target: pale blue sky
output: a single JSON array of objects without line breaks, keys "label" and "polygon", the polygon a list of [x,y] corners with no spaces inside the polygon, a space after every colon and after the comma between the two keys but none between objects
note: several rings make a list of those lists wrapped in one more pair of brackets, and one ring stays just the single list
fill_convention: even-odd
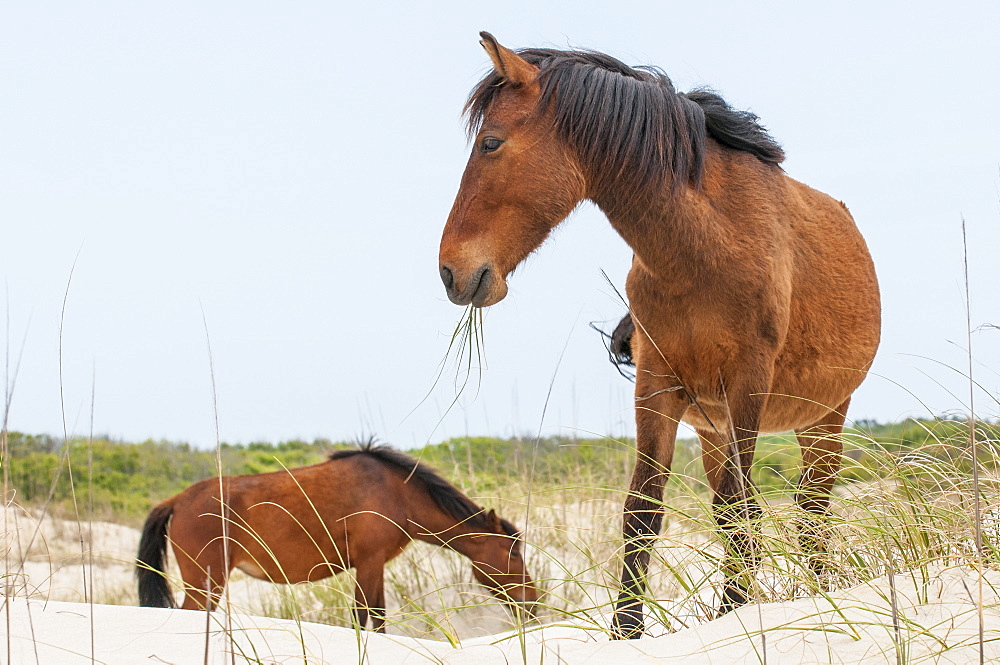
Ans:
[{"label": "pale blue sky", "polygon": [[[210,334],[222,438],[231,441],[375,435],[403,447],[463,434],[631,433],[631,386],[616,374],[588,321],[614,321],[624,312],[600,271],[622,285],[631,253],[593,207],[583,207],[511,278],[509,298],[486,312],[486,362],[478,391],[468,390],[452,410],[455,369],[433,384],[461,309],[448,303],[437,273],[437,245],[468,154],[459,109],[488,64],[477,31],[490,30],[507,46],[589,47],[667,71],[679,89],[714,86],[735,106],[754,110],[787,150],[787,173],[846,202],[868,240],[883,288],[884,336],[874,372],[853,400],[851,417],[887,420],[960,408],[969,390],[958,373],[966,368],[960,222],[964,214],[969,229],[973,325],[1000,324],[1000,193],[1000,63],[998,3],[679,3],[306,3],[7,3],[0,21],[0,209],[10,371],[24,342],[9,427],[27,432],[61,433],[58,327],[67,277],[77,260],[67,304],[63,345],[65,404],[70,434],[88,432],[93,383],[94,431],[132,440],[163,437],[209,446],[215,439],[208,353],[202,311]],[[973,336],[977,378],[993,396],[1000,392],[1000,330],[985,330]],[[988,415],[1000,410],[981,393],[978,403]],[[542,413],[550,383],[554,388],[543,423]]]}]

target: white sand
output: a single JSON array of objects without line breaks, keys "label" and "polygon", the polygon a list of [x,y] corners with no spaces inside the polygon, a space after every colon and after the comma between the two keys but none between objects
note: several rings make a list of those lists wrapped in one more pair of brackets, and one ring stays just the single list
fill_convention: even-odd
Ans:
[{"label": "white sand", "polygon": [[[6,636],[8,616],[10,624],[10,660],[5,652],[6,637],[0,637],[0,662],[74,665],[89,662],[92,648],[97,662],[113,664],[160,663],[192,664],[205,662],[207,617],[211,623],[207,636],[210,663],[230,663],[231,648],[238,654],[235,662],[288,663],[440,663],[474,665],[518,663],[559,663],[613,665],[637,665],[641,663],[761,663],[766,650],[766,663],[874,663],[897,662],[888,578],[880,580],[829,596],[743,608],[721,619],[668,635],[625,642],[610,642],[603,636],[572,625],[550,625],[524,634],[466,639],[458,649],[444,642],[358,632],[343,628],[234,614],[231,634],[224,629],[225,615],[172,610],[13,599],[9,615],[0,620],[0,629]],[[967,568],[937,570],[927,581],[906,573],[894,577],[898,601],[899,637],[907,663],[972,663],[978,661],[977,624],[978,575]],[[982,579],[987,662],[1000,658],[998,594],[1000,573],[987,570]]]},{"label": "white sand", "polygon": [[[936,569],[926,574],[902,574],[895,577],[899,632],[894,628],[888,577],[831,595],[743,608],[721,619],[665,635],[662,625],[652,628],[659,636],[628,642],[610,642],[597,625],[607,625],[607,615],[530,627],[525,634],[500,633],[510,618],[497,602],[476,600],[483,590],[468,582],[468,563],[455,555],[433,547],[411,547],[387,574],[412,596],[429,578],[435,587],[421,592],[435,620],[461,639],[461,645],[394,634],[387,636],[319,624],[260,617],[247,612],[270,612],[281,598],[295,593],[306,618],[311,607],[321,612],[331,596],[314,595],[309,586],[290,588],[241,578],[231,584],[231,630],[226,627],[227,615],[136,607],[132,562],[139,532],[117,524],[99,523],[85,525],[83,557],[77,524],[49,518],[40,527],[32,515],[11,509],[7,515],[8,566],[4,578],[13,597],[0,620],[0,663],[55,665],[93,662],[115,664],[154,663],[195,664],[205,662],[206,636],[210,663],[241,663],[439,663],[474,665],[526,663],[636,665],[643,663],[758,663],[841,663],[897,663],[897,640],[906,663],[977,663],[978,602],[981,582],[987,661],[1000,660],[1000,572],[988,571],[981,577],[969,568]],[[587,583],[607,592],[615,584],[605,571],[587,569],[592,554],[567,548],[564,543],[618,541],[613,528],[600,524],[598,508],[581,505],[574,510],[548,508],[532,538],[554,548],[563,542],[560,567],[539,558],[532,564],[538,577],[567,580],[555,595],[571,606],[604,605],[608,599],[569,596],[582,573],[593,578]],[[444,634],[420,624],[419,612],[407,619],[398,599],[390,606],[391,630],[415,635]],[[656,597],[670,597],[668,586],[652,577]],[[88,596],[125,606],[78,602]],[[667,549],[692,539],[689,532],[686,541],[663,540]],[[683,609],[664,602],[661,607],[684,615]],[[351,582],[345,578],[340,582],[349,597]],[[82,591],[85,571],[89,593]]]}]

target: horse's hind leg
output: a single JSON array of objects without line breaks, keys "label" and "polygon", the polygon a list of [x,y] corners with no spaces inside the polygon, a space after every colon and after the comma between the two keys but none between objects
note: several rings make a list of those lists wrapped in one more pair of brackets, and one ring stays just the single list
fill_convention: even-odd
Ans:
[{"label": "horse's hind leg", "polygon": [[843,441],[841,436],[850,398],[828,413],[818,422],[804,429],[796,430],[796,436],[801,448],[803,463],[795,502],[808,514],[800,524],[799,544],[809,556],[809,565],[817,575],[823,571],[822,558],[826,551],[826,537],[823,526],[824,517],[829,507],[831,491],[842,462]]},{"label": "horse's hind leg", "polygon": [[182,609],[201,610],[213,610],[218,603],[229,572],[224,562],[221,545],[210,544],[197,554],[197,559],[189,556],[175,547],[178,563],[183,581],[184,597]]}]

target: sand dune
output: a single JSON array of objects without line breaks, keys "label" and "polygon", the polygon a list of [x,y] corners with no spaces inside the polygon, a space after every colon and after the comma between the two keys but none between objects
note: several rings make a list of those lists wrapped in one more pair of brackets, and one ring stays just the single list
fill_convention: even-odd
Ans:
[{"label": "sand dune", "polygon": [[[226,614],[31,600],[16,597],[9,602],[10,641],[0,637],[0,658],[10,663],[89,663],[92,649],[96,662],[113,664],[206,662],[222,664],[231,662],[231,652],[236,654],[235,662],[286,663],[446,663],[450,665],[485,665],[493,663],[586,663],[606,665],[636,665],[640,663],[741,663],[763,662],[772,663],[896,663],[896,639],[904,646],[906,663],[969,663],[978,661],[977,623],[978,574],[966,568],[936,570],[924,580],[912,573],[894,576],[898,610],[898,635],[893,626],[888,577],[824,598],[805,598],[787,602],[745,607],[719,620],[663,636],[615,643],[601,634],[570,623],[530,628],[524,633],[466,639],[457,648],[445,642],[359,632],[350,629],[233,613],[229,629]],[[987,570],[982,579],[987,661],[1000,658],[1000,647],[994,639],[1000,629],[997,589],[1000,573]],[[4,657],[4,642],[10,644],[10,660]],[[0,622],[0,632],[6,633],[6,622]]]},{"label": "sand dune", "polygon": [[[496,602],[478,600],[483,591],[468,582],[468,562],[432,546],[412,547],[391,573],[406,593],[412,593],[418,573],[435,582],[427,597],[441,609],[433,616],[438,628],[421,628],[419,611],[408,619],[399,596],[390,607],[390,636],[317,623],[261,617],[295,594],[299,617],[330,616],[331,594],[346,617],[346,600],[335,596],[337,584],[349,597],[351,580],[343,576],[322,594],[305,587],[287,588],[237,577],[230,586],[229,612],[210,613],[136,607],[132,562],[139,531],[112,523],[77,524],[47,517],[40,526],[33,514],[13,509],[7,513],[6,613],[0,623],[0,663],[33,664],[117,663],[206,663],[244,663],[443,663],[461,665],[524,663],[635,665],[642,663],[896,663],[899,648],[906,663],[977,663],[979,607],[983,607],[986,660],[1000,659],[1000,572],[988,570],[981,575],[968,567],[936,567],[883,578],[829,595],[745,607],[716,621],[705,621],[688,611],[689,627],[671,633],[661,625],[651,628],[656,636],[628,642],[610,642],[602,629],[610,618],[597,609],[577,618],[553,609],[543,623],[529,625],[521,632],[506,630],[511,619]],[[549,514],[540,522],[557,525],[552,533],[536,532],[534,539],[585,538],[579,530],[593,527],[592,506],[577,515],[559,507],[562,523]],[[585,557],[563,571],[585,570]],[[678,606],[668,611],[679,617],[689,608]],[[447,633],[453,642],[414,636],[442,636]],[[89,597],[103,602],[94,604],[82,602]],[[557,569],[545,573],[559,580]],[[891,599],[896,596],[895,622]]]}]

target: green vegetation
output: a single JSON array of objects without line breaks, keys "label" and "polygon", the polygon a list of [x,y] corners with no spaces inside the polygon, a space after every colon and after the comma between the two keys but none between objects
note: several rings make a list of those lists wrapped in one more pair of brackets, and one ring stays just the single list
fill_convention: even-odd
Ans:
[{"label": "green vegetation", "polygon": [[[159,441],[129,443],[100,438],[74,438],[66,442],[59,438],[12,433],[8,434],[8,475],[20,505],[43,505],[52,492],[51,511],[71,515],[73,501],[66,461],[67,453],[80,506],[94,505],[94,517],[132,524],[140,522],[153,504],[178,492],[194,482],[217,474],[216,452],[197,449],[188,444]],[[554,437],[539,439],[456,438],[410,451],[474,496],[555,495],[563,490],[572,490],[574,498],[626,489],[634,459],[634,442],[629,439],[577,439]],[[883,475],[898,462],[919,459],[920,464],[910,464],[913,473],[925,473],[932,464],[945,464],[958,469],[971,468],[967,450],[968,423],[943,418],[882,425],[867,422],[847,432],[842,482],[870,480]],[[223,472],[232,475],[265,472],[320,462],[333,450],[354,444],[319,439],[311,442],[297,441],[221,446]],[[799,473],[800,454],[793,435],[761,436],[754,467],[754,480],[768,498],[792,492]],[[671,493],[706,494],[697,440],[680,440],[675,454]],[[995,460],[1000,431],[998,424],[977,423],[979,439]]]},{"label": "green vegetation", "polygon": [[[95,518],[130,524],[141,522],[152,505],[184,489],[195,481],[217,475],[216,451],[195,449],[188,444],[149,440],[141,443],[118,442],[105,438],[73,438],[65,443],[61,438],[27,435],[13,432],[8,434],[8,478],[18,503],[24,506],[39,506],[44,504],[51,493],[50,511],[68,517],[73,511],[73,487],[81,510],[93,502]],[[337,445],[325,440],[310,442],[290,441],[277,444],[221,445],[223,473],[234,475],[266,472],[318,462]],[[72,469],[72,488],[67,470],[67,457]]]},{"label": "green vegetation", "polygon": [[[458,484],[478,494],[508,489],[543,491],[553,489],[624,488],[628,484],[635,456],[634,441],[630,439],[572,439],[564,437],[537,439],[452,438],[411,452],[419,458],[443,471]],[[881,425],[867,421],[845,432],[844,467],[840,476],[841,482],[868,480],[884,475],[885,456],[904,458],[917,454],[955,464],[967,458],[968,422],[941,418],[913,420]],[[798,444],[793,434],[763,435],[758,441],[753,471],[754,482],[766,494],[792,492],[798,479],[801,457]],[[704,490],[704,476],[701,466],[699,441],[681,438],[677,443],[672,467],[675,472],[671,482],[694,491]],[[1000,425],[979,421],[976,426],[979,441],[994,446],[1000,441]]]}]

